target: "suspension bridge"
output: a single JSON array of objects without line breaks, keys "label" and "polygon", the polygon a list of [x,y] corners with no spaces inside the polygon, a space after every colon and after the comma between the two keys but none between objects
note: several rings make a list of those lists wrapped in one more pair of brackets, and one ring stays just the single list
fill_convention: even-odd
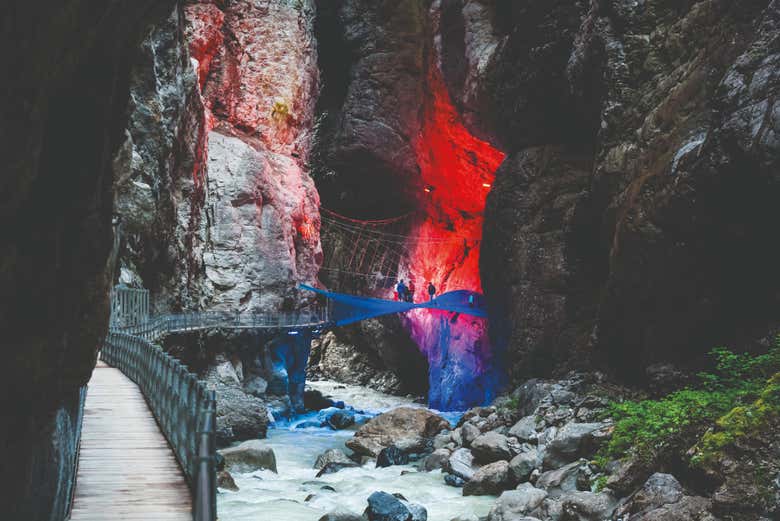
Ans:
[{"label": "suspension bridge", "polygon": [[[101,348],[98,363],[87,386],[82,390],[80,446],[76,460],[76,483],[71,496],[69,515],[70,520],[135,519],[216,521],[216,395],[183,364],[168,354],[156,343],[166,335],[208,329],[261,330],[288,340],[279,353],[290,373],[290,394],[302,394],[306,362],[311,338],[325,330],[374,317],[425,309],[484,317],[486,313],[480,294],[462,290],[449,292],[425,302],[397,301],[326,290],[301,284],[300,289],[319,295],[328,304],[304,311],[259,313],[201,312],[152,314],[148,290],[118,286],[112,292],[109,332]],[[443,244],[444,239],[408,237],[411,215],[380,221],[353,221],[323,210],[323,236],[331,238],[331,254],[326,256],[322,271],[329,277],[331,287],[362,288],[366,293],[394,286],[400,265],[416,242]]]}]

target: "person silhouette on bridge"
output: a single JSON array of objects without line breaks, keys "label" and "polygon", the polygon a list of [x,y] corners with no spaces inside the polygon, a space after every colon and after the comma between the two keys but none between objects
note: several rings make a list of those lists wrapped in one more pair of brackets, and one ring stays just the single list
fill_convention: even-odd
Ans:
[{"label": "person silhouette on bridge", "polygon": [[396,287],[396,291],[398,296],[398,300],[402,301],[406,301],[407,299],[407,291],[408,291],[404,283],[404,282],[402,278],[397,285]]},{"label": "person silhouette on bridge", "polygon": [[428,283],[427,289],[429,296],[430,301],[434,301],[435,297],[437,291],[436,288],[430,280]]},{"label": "person silhouette on bridge", "polygon": [[406,301],[410,303],[414,303],[415,286],[414,281],[410,280],[408,288],[407,298]]}]

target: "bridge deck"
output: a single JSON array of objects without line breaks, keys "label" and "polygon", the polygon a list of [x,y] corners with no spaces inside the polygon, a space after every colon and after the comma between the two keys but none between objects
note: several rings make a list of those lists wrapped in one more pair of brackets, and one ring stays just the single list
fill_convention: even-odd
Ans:
[{"label": "bridge deck", "polygon": [[191,521],[191,495],[183,474],[170,447],[160,430],[138,387],[118,370],[99,362],[89,383],[85,406],[78,472],[71,521],[125,520]]}]

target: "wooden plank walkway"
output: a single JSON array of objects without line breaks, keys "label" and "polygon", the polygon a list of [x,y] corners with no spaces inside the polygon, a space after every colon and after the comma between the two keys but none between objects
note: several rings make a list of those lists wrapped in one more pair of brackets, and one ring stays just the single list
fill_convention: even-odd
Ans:
[{"label": "wooden plank walkway", "polygon": [[98,362],[88,386],[84,414],[79,464],[71,521],[124,520],[191,521],[192,498],[182,471],[171,449],[159,428],[138,387],[119,370]]}]

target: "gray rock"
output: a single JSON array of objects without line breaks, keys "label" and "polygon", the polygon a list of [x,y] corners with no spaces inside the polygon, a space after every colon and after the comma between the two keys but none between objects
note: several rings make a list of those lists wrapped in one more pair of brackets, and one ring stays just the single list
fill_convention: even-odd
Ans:
[{"label": "gray rock", "polygon": [[319,470],[329,463],[352,463],[352,461],[341,449],[329,449],[318,456],[314,464],[313,468]]},{"label": "gray rock", "polygon": [[217,433],[217,442],[221,447],[236,441],[251,439],[264,438],[266,434],[269,422],[268,410],[263,400],[246,393],[239,387],[234,385],[228,386],[217,382],[214,386],[217,398],[216,407]]},{"label": "gray rock", "polygon": [[450,424],[443,418],[425,409],[405,407],[401,407],[372,418],[358,430],[352,438],[346,442],[347,447],[359,454],[376,457],[381,449],[393,445],[407,453],[424,451],[427,445],[441,430],[449,428]]},{"label": "gray rock", "polygon": [[526,451],[522,452],[513,458],[509,463],[511,472],[514,480],[518,483],[528,481],[532,473],[539,463],[539,455],[537,450],[533,448],[528,448]]},{"label": "gray rock", "polygon": [[355,468],[360,466],[359,464],[354,462],[350,460],[351,461],[345,462],[329,462],[324,465],[319,471],[316,475],[316,477],[320,477],[324,475],[329,474],[335,473],[345,468]]},{"label": "gray rock", "polygon": [[409,461],[409,455],[393,445],[382,449],[377,456],[376,463],[376,468],[382,468],[397,465],[406,465]]},{"label": "gray rock", "polygon": [[612,494],[604,492],[598,493],[583,491],[576,491],[566,493],[560,497],[562,513],[562,519],[566,521],[601,521],[605,519],[610,519],[614,511],[618,501]]},{"label": "gray rock", "polygon": [[456,475],[452,474],[446,474],[444,478],[444,482],[448,485],[454,487],[459,488],[463,487],[466,483],[466,481],[460,477]]},{"label": "gray rock", "polygon": [[471,423],[467,422],[461,427],[460,431],[462,442],[464,447],[470,447],[472,443],[475,439],[481,435],[481,430]]},{"label": "gray rock", "polygon": [[507,437],[501,434],[494,432],[489,432],[476,437],[471,444],[471,449],[477,462],[484,463],[489,463],[501,460],[509,460],[512,456],[509,446]]},{"label": "gray rock", "polygon": [[366,518],[354,513],[344,512],[336,511],[338,512],[331,512],[321,517],[318,521],[366,521]]},{"label": "gray rock", "polygon": [[217,472],[217,487],[220,488],[233,491],[238,491],[239,489],[234,480],[232,476],[227,470],[222,470]]},{"label": "gray rock", "polygon": [[572,422],[567,424],[557,431],[554,438],[547,444],[542,466],[546,469],[557,468],[585,455],[587,451],[595,449],[594,434],[599,431],[607,428],[609,424],[599,423],[576,423]]},{"label": "gray rock", "polygon": [[631,496],[628,503],[628,508],[627,512],[632,514],[659,508],[665,505],[670,504],[677,503],[685,494],[682,486],[676,478],[670,474],[656,473],[649,477],[642,487]]},{"label": "gray rock", "polygon": [[647,464],[639,458],[630,456],[620,461],[607,480],[606,487],[622,495],[628,495],[650,475],[650,471]]},{"label": "gray rock", "polygon": [[578,478],[582,471],[581,467],[588,464],[586,461],[582,460],[564,466],[558,469],[545,472],[540,475],[535,484],[539,488],[546,490],[551,498],[555,498],[567,492],[572,492],[577,490],[577,486]]},{"label": "gray rock", "polygon": [[433,446],[434,450],[443,448],[448,445],[451,441],[451,435],[450,431],[445,431],[435,436],[433,442]]},{"label": "gray rock", "polygon": [[244,390],[245,392],[254,396],[260,397],[264,396],[268,387],[268,382],[261,377],[256,375],[252,375],[247,378],[244,382]]},{"label": "gray rock", "polygon": [[419,505],[410,503],[386,492],[378,491],[371,494],[368,499],[368,506],[363,515],[370,521],[427,521],[427,512],[425,508]]},{"label": "gray rock", "polygon": [[451,454],[451,452],[447,449],[441,448],[443,449],[437,449],[427,457],[425,459],[423,465],[424,470],[429,472],[440,469],[446,468]]},{"label": "gray rock", "polygon": [[220,450],[219,453],[224,457],[226,465],[229,469],[239,472],[249,472],[260,469],[267,469],[277,473],[276,459],[274,451],[259,440],[250,440],[244,442],[237,446]]},{"label": "gray rock", "polygon": [[630,519],[630,521],[716,521],[711,513],[712,503],[710,499],[685,495],[682,486],[672,475],[656,473],[649,478],[642,487],[626,500],[617,510],[615,515],[622,519]]},{"label": "gray rock", "polygon": [[523,418],[512,426],[509,431],[509,435],[517,438],[523,442],[535,442],[537,438],[537,423],[535,417],[531,415]]},{"label": "gray rock", "polygon": [[474,462],[474,457],[472,453],[469,449],[461,448],[454,451],[450,456],[447,463],[446,468],[449,472],[467,481],[471,479],[479,467]]},{"label": "gray rock", "polygon": [[469,482],[464,485],[463,496],[476,495],[497,495],[511,486],[511,478],[509,470],[509,463],[505,461],[498,461],[481,467],[473,476]]},{"label": "gray rock", "polygon": [[525,517],[538,508],[547,496],[547,493],[543,490],[538,489],[526,483],[521,485],[515,490],[506,491],[502,493],[488,515],[488,521],[527,521],[532,518]]}]

